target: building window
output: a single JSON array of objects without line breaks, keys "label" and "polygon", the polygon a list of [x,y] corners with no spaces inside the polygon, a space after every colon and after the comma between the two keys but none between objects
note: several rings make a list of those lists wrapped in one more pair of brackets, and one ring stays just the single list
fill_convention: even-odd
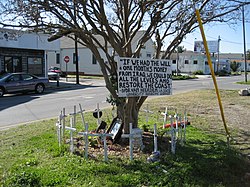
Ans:
[{"label": "building window", "polygon": [[4,57],[4,71],[10,73],[21,72],[22,70],[22,58],[20,57],[19,57],[8,56]]},{"label": "building window", "polygon": [[185,62],[185,64],[189,64],[189,60],[185,60],[184,64]]},{"label": "building window", "polygon": [[174,60],[173,59],[172,64],[176,64],[176,60]]},{"label": "building window", "polygon": [[198,64],[198,62],[199,61],[195,60],[194,59],[193,64]]},{"label": "building window", "polygon": [[149,53],[148,52],[146,56],[149,58],[151,58],[151,54]]},{"label": "building window", "polygon": [[208,61],[205,61],[205,65],[208,65]]},{"label": "building window", "polygon": [[60,64],[60,54],[58,52],[56,55],[56,64]]},{"label": "building window", "polygon": [[28,57],[28,62],[29,66],[31,64],[42,64],[42,58],[38,58],[34,57],[36,58],[30,57]]},{"label": "building window", "polygon": [[28,57],[28,72],[32,74],[38,75],[42,75],[43,73],[43,63],[42,65],[43,60],[42,58],[36,57]]},{"label": "building window", "polygon": [[97,61],[94,55],[92,55],[92,64],[97,64]]}]

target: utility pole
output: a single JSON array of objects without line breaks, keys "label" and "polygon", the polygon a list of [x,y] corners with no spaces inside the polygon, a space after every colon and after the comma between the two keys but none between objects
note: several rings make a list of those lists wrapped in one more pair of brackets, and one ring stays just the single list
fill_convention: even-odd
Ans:
[{"label": "utility pole", "polygon": [[217,65],[217,74],[219,70],[220,58],[220,43],[221,39],[220,38],[220,34],[218,37],[218,46],[217,50],[218,48],[217,54],[218,52]]},{"label": "utility pole", "polygon": [[79,84],[79,69],[78,54],[78,48],[77,41],[77,37],[75,34],[75,55],[76,69],[76,84]]},{"label": "utility pole", "polygon": [[[179,64],[179,44],[177,47],[177,53],[175,54],[177,54],[176,58],[177,56],[176,61],[176,74],[178,77],[179,73],[179,69],[178,71],[179,67],[178,68]],[[177,31],[177,37],[179,37],[179,25],[176,27]],[[178,43],[178,40],[177,41]]]},{"label": "utility pole", "polygon": [[[78,40],[76,33],[75,36],[75,57],[74,61],[75,59],[76,71],[76,84],[79,84],[79,68],[78,55],[78,51],[77,38]],[[77,19],[76,4],[76,0],[74,0],[74,15],[75,23]]]},{"label": "utility pole", "polygon": [[247,68],[246,53],[246,46],[245,31],[245,23],[244,8],[244,4],[242,7],[242,16],[243,30],[243,36],[244,50],[244,59],[245,69],[244,67],[245,71],[245,82],[247,82]]},{"label": "utility pole", "polygon": [[177,52],[176,66],[176,71],[177,77],[179,75],[178,71],[180,70],[178,70],[179,66],[178,68],[179,60],[179,51],[178,50],[179,50],[177,46]]}]

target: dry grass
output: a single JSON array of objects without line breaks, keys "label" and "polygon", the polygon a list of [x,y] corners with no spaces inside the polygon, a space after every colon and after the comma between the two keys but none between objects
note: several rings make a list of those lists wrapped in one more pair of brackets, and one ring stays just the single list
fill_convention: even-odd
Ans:
[{"label": "dry grass", "polygon": [[[183,114],[185,109],[186,108],[191,124],[205,131],[214,131],[217,133],[225,134],[225,130],[223,124],[216,94],[214,90],[200,90],[172,96],[162,97],[161,98],[148,100],[145,104],[144,108],[148,104],[150,110],[158,110],[163,112],[165,107],[167,107],[173,110],[177,110],[178,113]],[[250,120],[250,96],[239,96],[238,91],[225,90],[221,90],[220,93],[227,126],[230,132],[233,139],[232,145],[233,145],[241,149],[244,154],[250,155],[250,128],[249,124]]]}]

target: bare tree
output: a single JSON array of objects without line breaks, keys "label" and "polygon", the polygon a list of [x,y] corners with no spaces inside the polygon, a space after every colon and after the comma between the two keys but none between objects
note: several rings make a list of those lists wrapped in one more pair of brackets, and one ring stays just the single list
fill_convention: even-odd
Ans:
[{"label": "bare tree", "polygon": [[[138,124],[138,116],[139,110],[147,97],[145,96],[140,97],[120,98],[117,93],[117,63],[115,60],[115,55],[122,57],[138,57],[143,46],[150,38],[154,38],[156,47],[156,52],[153,58],[169,58],[171,54],[182,41],[184,37],[198,27],[195,15],[195,9],[199,9],[204,24],[217,21],[222,22],[238,19],[241,15],[236,13],[246,1],[234,0],[131,0],[6,0],[1,3],[1,24],[4,26],[13,26],[52,34],[50,40],[58,39],[64,36],[70,37],[74,39],[73,35],[76,35],[80,43],[90,49],[100,65],[106,84],[106,86],[117,106],[117,116],[122,119],[124,124],[124,131],[128,133],[128,123],[132,122],[135,128]],[[132,49],[132,41],[140,29],[145,31],[139,40],[135,50]],[[100,48],[105,54],[109,64],[105,63],[100,53]],[[109,44],[114,49],[112,55],[108,50]],[[96,35],[102,38],[102,43],[97,39]]]}]

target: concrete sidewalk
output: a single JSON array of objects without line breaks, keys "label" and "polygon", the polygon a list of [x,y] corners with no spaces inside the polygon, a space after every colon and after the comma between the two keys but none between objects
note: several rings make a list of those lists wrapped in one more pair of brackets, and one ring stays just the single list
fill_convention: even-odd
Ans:
[{"label": "concrete sidewalk", "polygon": [[59,78],[61,79],[57,82],[56,80],[49,80],[48,90],[49,89],[53,89],[68,88],[84,86],[105,86],[104,81],[105,80],[95,79],[80,79],[78,84],[77,85],[75,79],[69,77],[67,81],[66,78]]}]

